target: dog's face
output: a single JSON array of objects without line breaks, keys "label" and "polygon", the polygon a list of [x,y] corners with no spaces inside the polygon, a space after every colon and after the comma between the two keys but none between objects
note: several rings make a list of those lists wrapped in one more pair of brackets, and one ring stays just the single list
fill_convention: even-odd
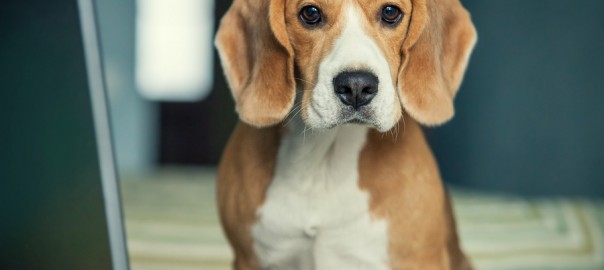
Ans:
[{"label": "dog's face", "polygon": [[467,13],[457,0],[275,0],[268,1],[247,0],[236,0],[221,23],[216,41],[227,77],[237,103],[237,109],[242,120],[256,126],[265,126],[278,123],[288,116],[299,113],[309,128],[329,128],[348,122],[370,125],[381,131],[387,131],[395,125],[405,111],[421,123],[431,125],[442,123],[453,115],[453,98],[461,82],[470,53],[475,41],[475,31]]},{"label": "dog's face", "polygon": [[293,48],[295,62],[298,71],[296,75],[301,97],[300,108],[302,117],[310,128],[328,128],[345,122],[358,122],[371,125],[381,131],[389,130],[400,118],[401,108],[396,89],[397,73],[401,63],[400,50],[402,46],[409,20],[405,14],[410,12],[410,2],[365,0],[358,1],[304,0],[288,1],[285,10],[286,30]]}]

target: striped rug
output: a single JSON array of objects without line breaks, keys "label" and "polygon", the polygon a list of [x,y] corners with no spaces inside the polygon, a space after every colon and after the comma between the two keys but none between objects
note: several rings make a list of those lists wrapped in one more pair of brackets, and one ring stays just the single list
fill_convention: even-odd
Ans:
[{"label": "striped rug", "polygon": [[[453,196],[463,247],[471,258],[476,269],[493,270],[538,270],[545,269],[584,270],[604,270],[604,202],[565,198],[529,199],[518,197],[477,193],[455,190]],[[197,269],[211,270],[230,269],[232,254],[221,232],[215,207],[214,184],[214,169],[168,168],[146,175],[122,175],[122,188],[130,262],[133,270],[174,270]]]}]

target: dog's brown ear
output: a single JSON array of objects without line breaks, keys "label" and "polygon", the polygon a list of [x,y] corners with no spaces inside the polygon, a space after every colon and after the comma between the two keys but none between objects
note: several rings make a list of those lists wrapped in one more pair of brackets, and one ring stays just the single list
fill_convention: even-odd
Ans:
[{"label": "dog's brown ear", "polygon": [[215,41],[226,77],[236,102],[236,109],[240,117],[244,122],[259,127],[273,125],[283,120],[291,109],[295,98],[295,86],[293,66],[293,51],[285,28],[284,7],[284,0],[265,1],[261,0],[235,0],[230,8],[221,21]]},{"label": "dog's brown ear", "polygon": [[402,48],[402,64],[399,71],[398,84],[403,106],[408,113],[419,122],[426,125],[438,125],[450,119],[454,115],[453,99],[461,83],[472,50],[476,41],[476,31],[468,13],[462,6],[459,0],[413,0],[412,11],[408,33]]}]

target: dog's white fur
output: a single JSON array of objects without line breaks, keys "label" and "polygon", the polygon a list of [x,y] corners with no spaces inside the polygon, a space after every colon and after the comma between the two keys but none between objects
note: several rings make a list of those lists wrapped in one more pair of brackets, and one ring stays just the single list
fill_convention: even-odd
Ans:
[{"label": "dog's white fur", "polygon": [[259,220],[252,228],[255,250],[263,269],[377,269],[388,269],[387,236],[387,224],[382,220],[375,220],[370,216],[369,205],[369,195],[358,187],[358,159],[361,149],[365,142],[368,128],[357,125],[344,125],[328,130],[303,133],[304,126],[299,118],[295,118],[289,125],[279,150],[275,175],[267,193],[265,203],[258,211]]}]

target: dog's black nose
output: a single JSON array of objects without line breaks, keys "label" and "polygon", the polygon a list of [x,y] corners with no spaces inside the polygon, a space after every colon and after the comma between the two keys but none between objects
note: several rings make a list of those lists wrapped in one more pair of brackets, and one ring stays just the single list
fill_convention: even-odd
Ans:
[{"label": "dog's black nose", "polygon": [[342,72],[335,77],[333,81],[335,93],[344,104],[349,105],[356,109],[369,103],[375,96],[377,94],[379,81],[375,75],[369,72],[363,71],[354,71],[352,72]]}]

